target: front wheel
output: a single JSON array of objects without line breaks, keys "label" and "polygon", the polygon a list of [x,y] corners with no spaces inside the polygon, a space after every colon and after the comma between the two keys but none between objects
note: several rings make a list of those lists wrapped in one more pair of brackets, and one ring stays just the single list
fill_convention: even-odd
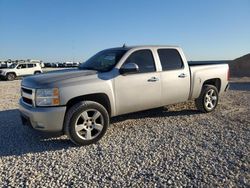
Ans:
[{"label": "front wheel", "polygon": [[8,73],[6,78],[7,78],[8,81],[11,81],[15,79],[16,77],[17,76],[13,73]]},{"label": "front wheel", "polygon": [[72,142],[78,145],[88,145],[96,142],[100,140],[104,135],[106,131],[109,124],[109,116],[107,111],[101,104],[91,101],[84,101],[79,103],[78,103],[69,109],[69,110],[66,115],[65,120],[65,132]]},{"label": "front wheel", "polygon": [[199,111],[207,113],[213,111],[216,107],[217,106],[219,97],[217,88],[215,86],[211,85],[205,85],[202,89],[200,96],[195,101],[196,106]]}]

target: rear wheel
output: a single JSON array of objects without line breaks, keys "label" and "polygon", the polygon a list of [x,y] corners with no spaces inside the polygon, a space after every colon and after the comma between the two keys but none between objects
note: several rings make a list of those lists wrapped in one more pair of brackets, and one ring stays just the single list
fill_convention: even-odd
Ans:
[{"label": "rear wheel", "polygon": [[217,88],[215,86],[211,85],[205,85],[202,90],[200,95],[199,98],[196,99],[195,102],[197,109],[202,112],[206,112],[205,113],[213,111],[216,107],[217,106],[219,97]]},{"label": "rear wheel", "polygon": [[88,145],[96,142],[101,139],[104,135],[106,131],[109,124],[109,117],[108,113],[104,107],[100,104],[92,101],[85,101],[77,104],[70,108],[66,115],[65,124],[65,132],[72,142],[78,145]]},{"label": "rear wheel", "polygon": [[15,79],[16,77],[17,76],[13,73],[8,73],[6,78],[7,78],[8,81],[11,81]]}]

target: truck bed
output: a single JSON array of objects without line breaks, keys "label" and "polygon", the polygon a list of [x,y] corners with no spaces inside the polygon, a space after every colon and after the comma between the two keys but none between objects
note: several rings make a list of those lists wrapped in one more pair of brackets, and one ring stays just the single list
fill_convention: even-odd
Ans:
[{"label": "truck bed", "polygon": [[231,60],[221,60],[219,61],[188,61],[188,65],[191,66],[208,65],[223,64],[228,64],[232,62]]},{"label": "truck bed", "polygon": [[220,83],[219,93],[223,92],[225,89],[227,85],[228,81],[228,71],[229,67],[227,63],[223,63],[217,64],[219,63],[206,64],[202,63],[204,64],[192,64],[189,66],[191,78],[191,83],[190,94],[189,99],[194,99],[198,97],[200,93],[204,82],[211,79],[218,79]]}]

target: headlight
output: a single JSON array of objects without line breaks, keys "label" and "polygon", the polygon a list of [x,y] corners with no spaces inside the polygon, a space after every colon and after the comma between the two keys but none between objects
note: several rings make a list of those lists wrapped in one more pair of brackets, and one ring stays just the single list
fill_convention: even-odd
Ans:
[{"label": "headlight", "polygon": [[36,105],[39,106],[55,106],[60,104],[59,93],[59,89],[57,88],[53,88],[51,89],[37,89],[36,92],[36,96],[35,101],[36,99]]}]

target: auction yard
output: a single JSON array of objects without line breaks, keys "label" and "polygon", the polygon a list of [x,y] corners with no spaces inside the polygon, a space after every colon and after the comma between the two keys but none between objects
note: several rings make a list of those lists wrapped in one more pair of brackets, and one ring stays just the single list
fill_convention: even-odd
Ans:
[{"label": "auction yard", "polygon": [[122,187],[129,186],[133,187],[172,186],[238,187],[250,187],[250,78],[243,79],[234,79],[231,83],[231,88],[227,93],[221,96],[218,108],[214,112],[207,114],[202,114],[196,111],[192,102],[121,116],[113,119],[107,133],[98,144],[82,147],[76,147],[64,136],[56,138],[42,134],[22,125],[18,110],[18,101],[20,93],[20,80],[10,81],[0,81],[0,187],[10,186],[15,187],[45,187],[80,187],[107,186]]}]

